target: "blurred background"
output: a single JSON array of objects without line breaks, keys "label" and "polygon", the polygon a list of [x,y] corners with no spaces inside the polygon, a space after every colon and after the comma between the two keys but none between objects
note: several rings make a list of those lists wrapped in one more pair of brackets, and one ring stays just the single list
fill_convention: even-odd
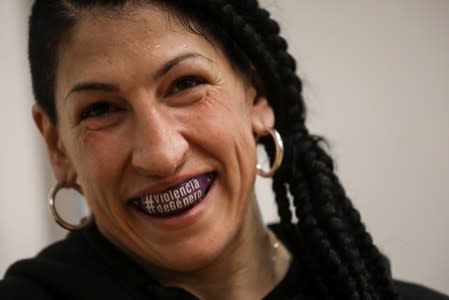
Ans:
[{"label": "blurred background", "polygon": [[[299,72],[305,84],[305,96],[308,106],[309,127],[313,133],[325,136],[331,144],[331,152],[336,161],[338,173],[350,197],[361,212],[367,226],[381,250],[391,258],[394,276],[426,285],[449,294],[449,47],[449,0],[380,0],[374,1],[334,0],[267,0],[262,3],[279,19],[285,36],[290,44],[290,50],[298,61]],[[2,96],[0,167],[0,277],[9,265],[17,259],[33,256],[44,246],[66,234],[54,224],[47,211],[47,192],[54,181],[47,160],[45,149],[31,118],[31,107],[33,100],[27,62],[27,21],[32,0],[2,0],[0,4],[0,89]],[[269,180],[257,180],[257,192],[266,222],[275,222],[277,218]],[[84,214],[80,199],[73,195],[68,194],[61,200],[65,216],[75,219]]]}]

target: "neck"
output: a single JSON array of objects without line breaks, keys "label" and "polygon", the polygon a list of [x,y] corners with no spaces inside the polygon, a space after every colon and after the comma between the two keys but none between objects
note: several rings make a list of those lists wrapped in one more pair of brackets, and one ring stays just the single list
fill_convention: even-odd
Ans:
[{"label": "neck", "polygon": [[271,291],[280,281],[287,271],[290,263],[290,254],[286,249],[264,225],[255,200],[248,210],[249,215],[241,229],[231,243],[215,261],[204,268],[191,272],[171,274],[167,274],[161,278],[161,283],[166,286],[174,286],[183,288],[194,294],[203,300],[240,299],[261,299]]}]

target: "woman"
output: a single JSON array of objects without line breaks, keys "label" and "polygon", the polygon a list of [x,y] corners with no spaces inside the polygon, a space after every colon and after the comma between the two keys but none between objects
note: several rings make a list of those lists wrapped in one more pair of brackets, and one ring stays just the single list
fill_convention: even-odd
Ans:
[{"label": "woman", "polygon": [[[118,0],[76,1],[36,0],[30,21],[29,51],[34,92],[37,102],[33,110],[33,117],[47,144],[50,159],[58,183],[50,194],[50,205],[56,221],[73,232],[66,239],[47,248],[35,258],[12,265],[0,286],[0,295],[8,299],[54,299],[349,299],[414,299],[421,293],[421,299],[448,299],[432,291],[392,280],[387,260],[375,246],[333,171],[332,161],[319,144],[319,138],[310,135],[305,126],[305,110],[301,94],[301,81],[295,74],[295,60],[287,53],[287,43],[279,35],[279,27],[255,1],[227,0],[158,1]],[[269,229],[262,222],[253,192],[256,173],[271,177],[282,223]],[[61,188],[73,188],[82,193],[93,213],[79,225],[67,224],[54,209]],[[258,141],[265,144],[272,166],[265,170],[257,164],[256,145]],[[287,192],[292,196],[298,223],[293,224]]]}]

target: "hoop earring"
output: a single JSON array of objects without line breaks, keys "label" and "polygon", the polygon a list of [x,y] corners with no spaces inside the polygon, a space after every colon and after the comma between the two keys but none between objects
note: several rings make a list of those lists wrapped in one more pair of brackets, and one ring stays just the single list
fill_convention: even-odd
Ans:
[{"label": "hoop earring", "polygon": [[58,192],[63,188],[71,188],[75,190],[82,195],[82,191],[80,186],[75,183],[70,184],[65,182],[59,182],[51,189],[48,197],[49,203],[49,209],[52,216],[56,223],[66,230],[79,230],[84,228],[88,226],[92,223],[93,219],[93,215],[91,214],[80,223],[81,224],[76,225],[66,222],[59,214],[56,209],[55,203],[55,199]]},{"label": "hoop earring", "polygon": [[262,169],[262,167],[258,162],[256,166],[257,170],[257,174],[263,177],[272,177],[276,171],[277,171],[280,166],[282,162],[284,151],[283,143],[282,139],[280,135],[275,129],[270,129],[268,128],[266,129],[273,139],[275,146],[276,150],[275,157],[273,164],[270,169],[271,170],[266,171]]}]

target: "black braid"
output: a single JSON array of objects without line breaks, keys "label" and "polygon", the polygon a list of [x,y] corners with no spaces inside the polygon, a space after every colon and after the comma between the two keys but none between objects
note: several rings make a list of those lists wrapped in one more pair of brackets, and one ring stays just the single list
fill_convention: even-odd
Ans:
[{"label": "black braid", "polygon": [[278,213],[280,217],[281,224],[282,230],[284,233],[283,239],[289,241],[290,247],[296,251],[300,250],[299,249],[299,242],[297,238],[294,238],[297,236],[295,227],[292,223],[292,212],[290,209],[290,202],[288,198],[287,191],[287,186],[285,182],[275,179],[273,181],[272,187],[275,192],[275,199],[278,209]]},{"label": "black braid", "polygon": [[[306,110],[301,96],[302,88],[302,82],[296,75],[296,61],[287,51],[288,45],[286,41],[280,34],[280,26],[276,21],[270,18],[270,13],[266,10],[258,6],[257,0],[245,0],[243,1],[234,1],[242,13],[255,29],[258,33],[263,33],[261,36],[266,48],[277,62],[279,70],[283,71],[279,73],[283,84],[282,101],[285,103],[283,111],[287,113],[285,122],[287,128],[283,128],[283,124],[276,124],[281,133],[287,134],[291,132],[294,133],[305,130],[304,125]],[[253,14],[249,15],[248,11],[253,11]]]},{"label": "black braid", "polygon": [[[326,173],[328,182],[331,188],[335,190],[336,199],[341,203],[340,208],[348,223],[348,227],[352,232],[361,254],[365,258],[367,268],[370,270],[370,274],[375,277],[377,282],[382,282],[382,284],[379,288],[387,287],[386,293],[388,294],[387,291],[392,289],[391,273],[389,271],[388,262],[373,243],[372,239],[365,226],[361,221],[360,214],[353,206],[346,194],[336,175],[334,174],[332,164],[325,167],[324,166],[322,171]],[[317,147],[316,150],[321,160],[328,160],[329,158],[322,148]],[[389,294],[388,299],[393,299],[394,295]]]},{"label": "black braid", "polygon": [[295,210],[299,220],[298,227],[304,239],[304,243],[303,251],[311,265],[314,272],[320,275],[328,287],[333,286],[333,296],[342,296],[346,295],[347,299],[361,299],[353,291],[356,287],[356,282],[346,266],[342,261],[341,257],[334,248],[331,240],[326,232],[320,225],[319,221],[314,214],[315,208],[307,181],[301,172],[297,172],[294,177],[290,179],[290,190],[294,197]]},{"label": "black braid", "polygon": [[361,257],[358,249],[354,244],[353,238],[346,224],[344,215],[339,213],[336,200],[333,194],[333,187],[330,183],[328,170],[332,170],[332,163],[326,155],[325,160],[320,160],[314,152],[313,148],[317,147],[317,141],[308,137],[306,142],[298,141],[298,142],[306,145],[311,149],[304,149],[305,156],[303,160],[304,164],[302,169],[304,169],[307,175],[304,180],[311,184],[311,193],[317,195],[312,197],[316,200],[312,204],[312,209],[322,227],[329,233],[332,238],[330,242],[334,244],[335,249],[340,253],[356,279],[357,286],[360,291],[361,299],[375,299],[376,297],[370,295],[372,288],[369,283],[371,277]]}]

